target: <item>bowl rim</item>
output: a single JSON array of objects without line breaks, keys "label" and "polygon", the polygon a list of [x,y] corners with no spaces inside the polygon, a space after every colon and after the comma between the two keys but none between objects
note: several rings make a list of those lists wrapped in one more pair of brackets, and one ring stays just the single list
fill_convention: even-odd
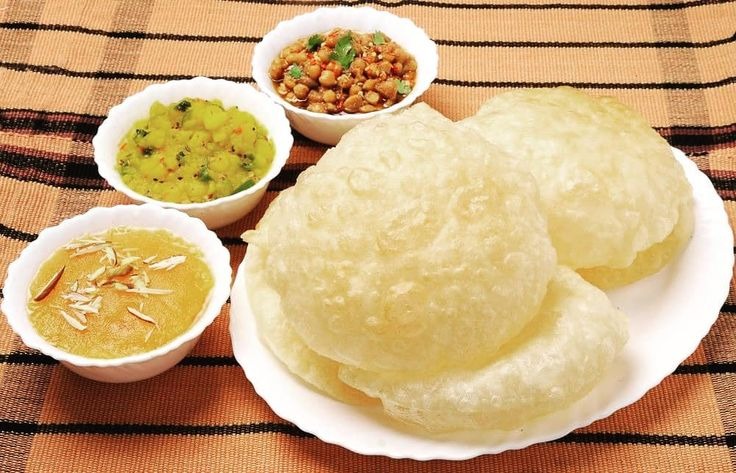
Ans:
[{"label": "bowl rim", "polygon": [[[214,232],[208,229],[202,221],[177,210],[165,208],[151,204],[129,204],[110,207],[95,207],[82,214],[76,215],[40,231],[37,238],[24,248],[19,255],[8,267],[4,284],[5,296],[0,307],[9,325],[25,345],[59,361],[80,367],[110,368],[141,363],[162,358],[201,336],[205,329],[214,322],[228,298],[232,281],[232,272],[229,253]],[[53,241],[61,239],[69,240],[88,233],[97,233],[104,230],[89,230],[89,223],[95,219],[112,217],[124,221],[103,227],[107,229],[119,226],[138,228],[165,229],[211,257],[205,257],[214,279],[213,286],[197,319],[183,332],[165,344],[145,352],[114,358],[95,358],[71,353],[55,346],[39,334],[28,319],[28,292],[30,283],[37,273],[38,269],[60,246]],[[150,213],[150,219],[156,217],[158,221],[167,222],[177,221],[206,243],[194,243],[192,238],[166,225],[136,225],[135,220],[142,213]],[[30,267],[32,272],[25,285],[17,280],[24,267]],[[31,260],[37,260],[39,264],[34,264]],[[36,259],[34,252],[40,252]],[[21,320],[28,321],[26,326]]]},{"label": "bowl rim", "polygon": [[[426,92],[437,76],[439,59],[437,45],[424,30],[407,17],[401,17],[390,12],[366,6],[359,7],[340,6],[336,7],[321,7],[309,12],[298,15],[286,20],[282,20],[258,42],[254,48],[251,63],[252,76],[259,89],[276,103],[284,108],[289,112],[310,118],[331,122],[346,122],[367,119],[381,115],[393,113],[414,103],[422,94]],[[331,114],[314,112],[294,106],[284,100],[274,91],[266,71],[256,67],[261,60],[265,64],[270,64],[272,58],[265,58],[265,46],[279,38],[295,24],[299,24],[319,15],[333,15],[338,18],[347,15],[354,17],[373,16],[383,21],[387,20],[399,23],[417,37],[417,41],[421,43],[421,48],[428,48],[430,60],[427,64],[423,62],[419,65],[417,78],[425,78],[420,87],[418,82],[408,95],[402,100],[387,108],[366,113],[346,114]],[[291,40],[307,36],[311,32],[306,32]],[[426,75],[421,71],[428,71]]]},{"label": "bowl rim", "polygon": [[[137,201],[185,211],[207,209],[242,199],[263,189],[280,173],[288,160],[293,143],[292,131],[283,109],[279,107],[266,95],[249,84],[235,82],[224,79],[215,79],[203,76],[197,76],[187,79],[181,79],[152,84],[126,98],[121,102],[111,107],[92,140],[94,158],[99,174],[116,190]],[[269,108],[271,113],[275,114],[276,129],[267,128],[270,136],[276,148],[276,152],[268,172],[253,186],[240,192],[205,202],[187,203],[178,203],[154,199],[139,193],[126,185],[115,168],[115,156],[108,158],[102,149],[104,139],[119,142],[137,118],[131,118],[129,111],[138,104],[152,104],[159,99],[160,95],[169,90],[176,89],[189,84],[218,87],[232,90],[237,87],[237,93],[244,94],[255,100],[260,102],[259,107]],[[126,125],[122,134],[115,133],[119,123]],[[243,110],[258,118],[253,110]]]}]

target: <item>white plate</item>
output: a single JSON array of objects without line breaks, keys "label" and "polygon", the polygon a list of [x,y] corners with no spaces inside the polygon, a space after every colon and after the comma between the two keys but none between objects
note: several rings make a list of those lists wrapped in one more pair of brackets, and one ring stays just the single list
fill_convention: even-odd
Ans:
[{"label": "white plate", "polygon": [[523,429],[512,431],[478,431],[436,435],[420,435],[387,418],[380,408],[359,408],[336,401],[314,390],[290,373],[260,340],[248,301],[243,268],[248,263],[247,255],[240,267],[231,296],[230,329],[235,357],[258,393],[279,416],[326,442],[336,444],[358,453],[420,460],[441,459],[458,460],[520,448],[561,437],[572,431],[604,417],[638,400],[650,389],[658,384],[695,350],[714,322],[728,293],[734,260],[733,237],[722,202],[708,178],[679,150],[673,150],[693,188],[695,203],[695,232],[689,245],[677,260],[655,275],[623,288],[609,292],[612,301],[628,315],[630,320],[630,338],[614,366],[588,395],[566,409],[538,419]]}]

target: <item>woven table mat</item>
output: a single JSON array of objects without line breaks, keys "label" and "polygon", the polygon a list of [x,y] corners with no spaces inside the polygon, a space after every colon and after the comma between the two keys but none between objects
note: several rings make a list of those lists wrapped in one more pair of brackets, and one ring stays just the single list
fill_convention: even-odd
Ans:
[{"label": "woven table mat", "polygon": [[[152,83],[201,75],[251,83],[250,61],[255,43],[280,21],[321,6],[366,4],[412,19],[439,45],[439,76],[422,99],[454,120],[473,114],[484,100],[507,89],[568,84],[596,94],[614,95],[639,110],[672,145],[683,150],[710,177],[725,203],[732,225],[736,214],[736,1],[559,0],[552,2],[497,0],[332,2],[290,1],[0,1],[0,281],[5,279],[7,266],[42,229],[94,207],[128,203],[98,175],[92,157],[91,140],[110,107]],[[727,472],[736,470],[736,298],[732,290],[713,329],[691,357],[641,400],[615,414],[553,442],[461,462],[396,460],[359,455],[316,439],[276,416],[254,391],[233,357],[228,330],[228,305],[204,335],[194,351],[172,370],[145,382],[111,386],[80,378],[49,358],[25,347],[0,317],[0,471],[289,471],[412,472],[437,471],[552,472],[597,471]],[[268,203],[281,190],[292,185],[300,172],[318,160],[326,148],[297,135],[291,158],[259,207],[247,217],[218,231],[236,269],[246,252],[239,235],[256,224]]]}]

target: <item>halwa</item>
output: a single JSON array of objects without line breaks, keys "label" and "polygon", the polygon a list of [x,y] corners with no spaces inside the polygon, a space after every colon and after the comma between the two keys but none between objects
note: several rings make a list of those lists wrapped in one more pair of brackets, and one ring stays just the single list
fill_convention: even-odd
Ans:
[{"label": "halwa", "polygon": [[70,353],[93,358],[115,358],[150,351],[167,343],[188,329],[204,309],[214,285],[213,275],[198,248],[166,230],[122,227],[112,228],[103,233],[82,236],[60,247],[41,266],[31,283],[28,304],[31,323],[39,334],[51,344]]},{"label": "halwa", "polygon": [[272,62],[268,72],[277,93],[290,104],[313,112],[333,114],[346,113],[367,113],[387,108],[404,99],[416,85],[417,60],[382,32],[362,33],[336,28],[324,34],[316,34],[299,40],[282,50]]},{"label": "halwa", "polygon": [[149,117],[136,122],[120,143],[117,158],[117,168],[125,184],[138,193],[162,201],[178,203],[206,202],[242,191],[253,186],[268,172],[275,154],[275,148],[265,128],[250,114],[235,107],[225,108],[219,100],[207,100],[192,98],[186,98],[168,105],[156,102],[151,106]]}]

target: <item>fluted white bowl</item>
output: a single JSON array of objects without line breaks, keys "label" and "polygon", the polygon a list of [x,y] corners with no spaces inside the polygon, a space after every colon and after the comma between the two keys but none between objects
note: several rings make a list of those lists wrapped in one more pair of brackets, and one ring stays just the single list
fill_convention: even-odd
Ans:
[{"label": "fluted white bowl", "polygon": [[[278,175],[288,159],[293,142],[290,126],[282,108],[277,106],[268,97],[249,85],[218,79],[196,77],[191,79],[171,81],[166,83],[152,85],[129,97],[121,103],[112,108],[93,139],[94,157],[99,173],[114,188],[135,201],[149,203],[182,211],[205,222],[208,228],[219,228],[242,218],[256,206],[266,192],[269,182]],[[234,106],[253,115],[268,131],[275,148],[275,155],[269,171],[253,186],[243,191],[207,202],[183,204],[156,200],[135,191],[126,185],[116,167],[116,158],[120,142],[136,121],[148,117],[151,105],[157,101],[167,105],[187,97],[210,100],[219,99],[226,108]]]},{"label": "fluted white bowl", "polygon": [[[368,7],[355,8],[351,7],[340,7],[336,8],[320,8],[312,12],[281,22],[255,46],[252,61],[252,75],[260,90],[285,109],[286,114],[294,129],[310,139],[329,145],[335,145],[344,133],[359,123],[379,115],[395,112],[412,104],[427,90],[437,75],[438,65],[437,46],[422,29],[408,19]],[[325,32],[337,27],[362,32],[382,31],[414,57],[417,62],[417,74],[415,86],[403,100],[388,108],[369,113],[333,115],[313,112],[293,106],[281,98],[274,88],[268,72],[271,63],[278,55],[282,49],[299,39]]]},{"label": "fluted white bowl", "polygon": [[[40,232],[37,239],[28,245],[8,268],[1,308],[9,324],[27,346],[53,358],[80,375],[95,380],[114,383],[137,381],[155,376],[177,364],[194,346],[203,332],[217,317],[229,294],[232,275],[229,253],[214,233],[206,228],[203,222],[178,211],[149,204],[139,205],[125,205],[108,208],[96,207],[82,215],[73,217]],[[187,330],[166,344],[148,352],[110,359],[90,358],[67,352],[53,345],[42,337],[33,326],[29,317],[28,305],[30,284],[41,266],[58,248],[72,240],[85,234],[98,233],[117,226],[157,229],[165,229],[200,249],[205,261],[212,272],[214,283],[205,306],[193,323]]]}]

